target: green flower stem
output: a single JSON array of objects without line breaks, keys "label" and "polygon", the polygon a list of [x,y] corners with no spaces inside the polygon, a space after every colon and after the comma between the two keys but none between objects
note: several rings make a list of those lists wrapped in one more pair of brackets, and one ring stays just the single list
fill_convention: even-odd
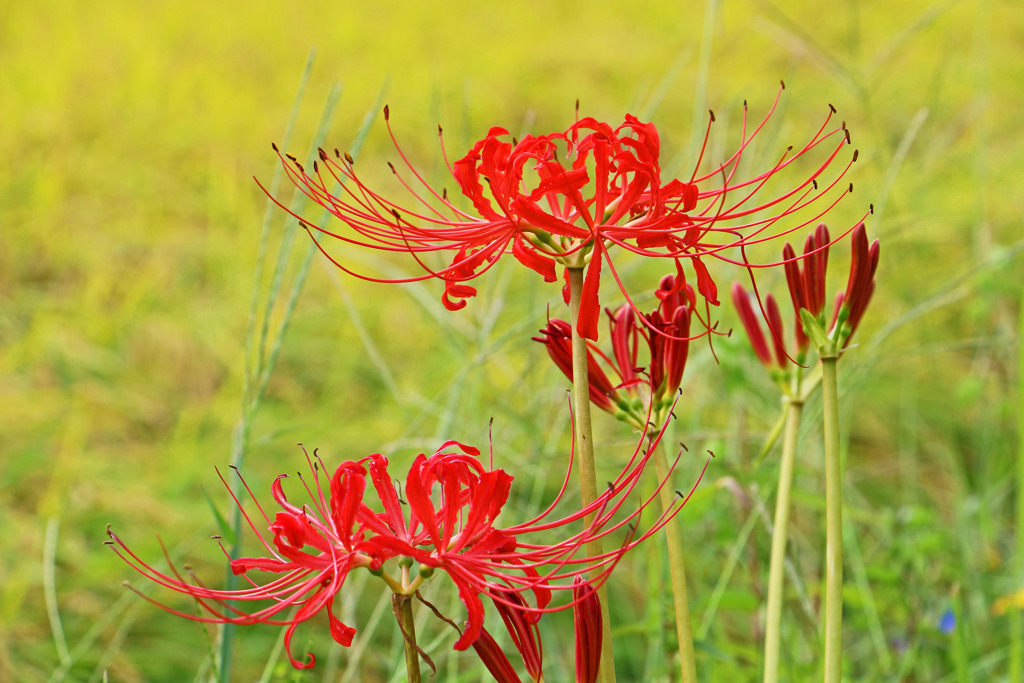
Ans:
[{"label": "green flower stem", "polygon": [[394,593],[392,599],[394,612],[402,630],[406,664],[409,683],[421,683],[421,678],[419,663],[419,654],[416,647],[415,626],[412,609],[412,600],[411,596]]},{"label": "green flower stem", "polygon": [[822,356],[822,389],[824,408],[824,423],[826,498],[825,602],[824,616],[825,620],[824,670],[824,683],[840,683],[842,658],[842,610],[843,568],[842,527],[842,473],[839,449],[837,355]]},{"label": "green flower stem", "polygon": [[[594,456],[592,423],[590,407],[586,340],[577,331],[584,274],[582,265],[578,267],[569,267],[570,314],[573,374],[573,397],[575,441],[578,458],[581,494],[583,505],[589,505],[597,498],[596,469]],[[598,589],[602,615],[602,654],[598,680],[602,683],[614,683],[615,677],[607,588],[602,584]],[[591,557],[604,554],[601,540],[593,540],[587,544],[587,552]],[[592,514],[585,517],[585,525],[589,528],[596,516]]]},{"label": "green flower stem", "polygon": [[786,416],[772,536],[767,602],[766,624],[765,628],[764,683],[779,683],[779,658],[781,638],[781,620],[784,589],[785,558],[787,543],[791,493],[794,471],[798,431],[802,413],[803,404],[798,387],[794,394],[799,398],[785,398]]},{"label": "green flower stem", "polygon": [[[675,615],[677,640],[680,658],[681,679],[682,683],[696,683],[697,681],[691,618],[688,600],[686,576],[679,525],[677,520],[672,520],[665,528],[669,556],[670,574]],[[665,481],[670,475],[669,464],[664,450],[659,442],[652,455],[656,468],[658,481]],[[662,486],[659,495],[663,515],[674,501],[674,492],[671,486]]]},{"label": "green flower stem", "polygon": [[[1021,339],[1019,353],[1019,381],[1018,385],[1020,408],[1019,438],[1016,474],[1016,526],[1015,573],[1016,585],[1024,584],[1024,295],[1022,295],[1020,317]],[[1021,680],[1024,675],[1024,625],[1024,611],[1018,607],[1010,616],[1010,680]],[[963,627],[958,624],[958,629]]]}]

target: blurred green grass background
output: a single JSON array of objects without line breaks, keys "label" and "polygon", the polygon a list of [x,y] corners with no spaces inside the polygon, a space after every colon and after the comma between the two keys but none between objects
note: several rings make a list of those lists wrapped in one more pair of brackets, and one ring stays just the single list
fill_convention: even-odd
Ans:
[{"label": "blurred green grass background", "polygon": [[[442,178],[435,124],[444,123],[449,154],[457,157],[492,125],[537,132],[566,127],[578,97],[583,114],[616,121],[629,111],[658,124],[666,153],[682,173],[711,106],[726,138],[747,98],[754,113],[767,109],[780,78],[788,85],[774,135],[805,140],[832,102],[849,125],[860,153],[853,194],[829,218],[847,227],[874,203],[869,232],[883,241],[878,291],[843,377],[852,551],[847,600],[850,680],[935,681],[952,674],[962,653],[975,680],[995,680],[1006,671],[1007,618],[989,614],[992,602],[1018,588],[1010,574],[1017,366],[1023,164],[1019,118],[1024,102],[1024,16],[1013,2],[793,2],[481,3],[68,2],[44,1],[0,6],[0,373],[0,519],[0,678],[7,680],[189,680],[203,670],[206,632],[142,603],[120,586],[132,573],[101,545],[108,522],[152,560],[159,532],[175,553],[217,569],[218,557],[205,538],[215,530],[203,488],[227,510],[212,467],[227,464],[243,391],[245,334],[265,198],[251,177],[272,178],[276,160],[268,143],[281,140],[310,49],[316,56],[289,150],[307,150],[332,84],[343,87],[325,145],[346,149],[385,85],[396,133],[416,165]],[[437,283],[403,288],[357,282],[314,264],[255,424],[245,470],[256,488],[299,465],[297,440],[339,459],[381,451],[408,456],[450,437],[485,445],[488,417],[495,417],[495,458],[520,478],[523,506],[543,500],[562,473],[566,434],[563,385],[530,337],[558,294],[498,269],[482,282],[481,298],[454,316],[439,311]],[[775,396],[736,334],[720,344],[721,367],[702,349],[691,365],[678,437],[698,453],[709,447],[718,454],[699,497],[683,515],[705,680],[755,680],[760,653],[757,619],[766,572],[767,534],[757,512],[774,474],[752,460],[775,417]],[[663,648],[671,620],[660,601],[662,567],[652,554],[625,566],[615,587],[625,680],[666,680],[673,668]],[[815,669],[812,609],[817,600],[820,492],[816,430],[809,426],[798,488],[794,567],[806,580],[791,604],[786,677],[805,681]],[[278,631],[251,629],[239,636],[238,681],[259,676]],[[379,120],[359,153],[366,177],[386,183],[394,150]],[[383,651],[363,655],[356,680],[388,680],[395,642],[382,636]],[[470,658],[450,656],[450,638],[436,646],[446,680],[480,680]],[[305,677],[271,666],[273,680],[329,680],[352,655],[332,649],[332,665]],[[554,633],[550,670],[565,673],[571,645]],[[963,617],[952,635],[938,630],[939,616],[954,606]],[[629,449],[629,434],[605,424],[607,437]]]}]

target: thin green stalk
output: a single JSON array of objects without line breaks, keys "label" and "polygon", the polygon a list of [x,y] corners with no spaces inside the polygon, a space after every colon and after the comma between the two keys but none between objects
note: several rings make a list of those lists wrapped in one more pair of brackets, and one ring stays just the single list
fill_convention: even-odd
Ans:
[{"label": "thin green stalk", "polygon": [[[676,631],[680,661],[681,683],[696,683],[697,679],[691,617],[688,599],[686,576],[679,526],[676,520],[672,520],[665,528],[666,539],[668,547],[670,575],[676,624]],[[660,442],[654,448],[653,456],[659,481],[665,481],[670,474],[668,461]],[[667,512],[674,500],[674,492],[671,486],[661,486],[659,497],[663,514]]]},{"label": "thin green stalk", "polygon": [[[577,331],[584,274],[582,266],[568,268],[570,297],[570,313],[573,373],[573,395],[575,440],[579,466],[580,486],[583,505],[590,505],[597,497],[596,470],[593,445],[593,433],[590,407],[586,341]],[[602,654],[598,680],[602,683],[614,683],[615,677],[609,607],[606,587],[602,584],[597,590],[602,612]],[[595,539],[587,544],[587,554],[594,557],[604,554],[601,540]],[[585,516],[585,525],[589,527],[594,522],[595,514]]]},{"label": "thin green stalk", "polygon": [[43,557],[42,576],[46,609],[50,624],[53,639],[62,667],[70,667],[72,660],[67,644],[60,615],[56,587],[56,557],[60,522],[59,517],[53,516],[48,519],[46,528]]},{"label": "thin green stalk", "polygon": [[842,599],[843,577],[842,520],[842,473],[839,448],[837,356],[823,357],[821,361],[822,366],[823,422],[825,449],[826,516],[825,587],[825,608],[824,683],[840,683],[842,659]]},{"label": "thin green stalk", "polygon": [[396,593],[392,597],[394,611],[402,631],[405,655],[405,659],[409,683],[421,683],[421,678],[419,663],[419,655],[416,643],[415,628],[415,623],[412,610],[412,597]]},{"label": "thin green stalk", "polygon": [[702,641],[707,639],[721,603],[746,547],[752,532],[759,519],[759,514],[756,507],[752,507],[747,515],[743,525],[735,536],[725,560],[721,567],[716,584],[707,600],[707,604],[696,633],[696,639]]},{"label": "thin green stalk", "polygon": [[791,492],[794,473],[798,433],[803,407],[802,399],[797,398],[786,401],[786,418],[772,535],[765,630],[764,683],[779,683],[779,661],[781,638],[781,619],[783,602],[786,546],[787,548]]},{"label": "thin green stalk", "polygon": [[[1021,331],[1018,366],[1019,376],[1018,387],[1020,406],[1018,437],[1019,446],[1016,474],[1016,528],[1015,571],[1016,585],[1024,584],[1024,295],[1022,295],[1019,325]],[[1010,615],[1011,626],[1010,641],[1010,671],[1009,680],[1024,680],[1024,610],[1017,608],[1014,614]]]},{"label": "thin green stalk", "polygon": [[953,657],[957,683],[968,683],[972,680],[967,641],[967,626],[964,611],[963,599],[959,584],[953,588],[952,605],[955,622],[953,637]]},{"label": "thin green stalk", "polygon": [[[255,364],[248,367],[252,374],[246,376],[243,389],[242,414],[233,432],[231,466],[236,470],[240,470],[250,445],[252,427],[256,414],[265,394],[293,316],[316,250],[312,243],[308,244],[306,253],[295,275],[275,337],[269,338],[270,322],[283,286],[292,241],[298,229],[290,218],[286,223],[285,235],[280,245],[271,285],[264,308]],[[226,683],[231,680],[231,670],[235,624],[229,622],[222,625],[217,676],[218,683]],[[326,135],[328,126],[341,93],[340,87],[335,86],[329,92],[313,144],[314,149],[318,148]],[[240,507],[235,507],[231,516],[234,541],[230,550],[230,558],[235,559],[241,556],[241,542],[244,520]],[[232,482],[232,500],[242,500],[245,495],[244,486],[237,476]],[[226,570],[226,590],[236,590],[240,579],[231,569],[229,564]],[[255,324],[250,321],[247,336],[247,357],[253,346]],[[292,116],[296,115],[300,97],[311,67],[310,61],[297,97]],[[257,274],[262,273],[267,255],[262,248],[258,257]],[[259,288],[258,282],[254,284],[254,297],[258,300]],[[303,199],[295,207],[296,211],[301,210]],[[264,231],[269,229],[265,222]]]}]

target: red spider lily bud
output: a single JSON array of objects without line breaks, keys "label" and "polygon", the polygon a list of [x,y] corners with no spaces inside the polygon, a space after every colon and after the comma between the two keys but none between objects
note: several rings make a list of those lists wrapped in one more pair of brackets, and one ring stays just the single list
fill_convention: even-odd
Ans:
[{"label": "red spider lily bud", "polygon": [[813,233],[806,239],[804,250],[804,283],[806,308],[816,315],[822,311],[825,305],[826,285],[825,279],[827,268],[829,241],[829,234],[825,224],[819,224]]},{"label": "red spider lily bud", "polygon": [[[754,309],[754,298],[738,283],[732,283],[732,299],[752,347],[758,359],[768,370],[773,379],[786,394],[790,391],[791,363],[801,364],[805,348],[798,347],[795,360],[790,356],[785,347],[784,338],[784,327],[778,303],[772,294],[767,294],[764,298],[760,313]],[[761,325],[762,315],[767,327],[767,338],[764,333]],[[800,335],[797,342],[807,345],[807,337]],[[770,349],[767,339],[771,341]]]},{"label": "red spider lily bud", "polygon": [[632,384],[637,378],[636,369],[638,365],[638,349],[639,331],[636,325],[636,315],[630,306],[622,306],[615,313],[607,312],[610,318],[611,338],[613,353],[617,369],[624,384],[632,388]]},{"label": "red spider lily bud", "polygon": [[[772,294],[767,294],[765,301],[765,313],[769,329],[772,333],[772,340],[777,364],[779,368],[785,368],[788,361],[789,360],[785,349],[784,338],[784,329],[779,307],[775,298]],[[806,348],[800,348],[799,353],[803,352]]]},{"label": "red spider lily bud", "polygon": [[573,598],[576,603],[574,610],[575,650],[575,663],[576,683],[594,683],[597,679],[600,664],[602,645],[602,623],[600,603],[596,590],[592,586],[585,584],[578,575],[574,580]]},{"label": "red spider lily bud", "polygon": [[688,356],[691,310],[688,306],[670,307],[663,302],[662,308],[647,316],[653,330],[650,337],[651,357],[651,381],[656,397],[663,400],[670,399],[680,387]]},{"label": "red spider lily bud", "polygon": [[843,344],[849,342],[850,337],[856,329],[871,299],[875,284],[874,277],[880,254],[880,245],[877,238],[869,247],[864,223],[860,223],[854,230],[852,237],[853,242],[852,246],[853,256],[847,287],[841,301],[837,299],[836,315],[841,318],[843,308],[848,309],[848,316],[844,322],[850,327]]},{"label": "red spider lily bud", "polygon": [[481,634],[472,644],[474,649],[489,672],[498,683],[522,683],[507,657],[486,629],[481,629]]},{"label": "red spider lily bud", "polygon": [[[799,319],[801,309],[806,309],[815,317],[821,316],[824,308],[829,239],[828,229],[824,224],[820,224],[806,239],[802,258],[798,259],[791,245],[787,243],[783,250],[786,277],[795,314]],[[796,338],[798,351],[805,351],[809,343],[801,325],[796,325]],[[781,329],[776,333],[781,337]],[[798,260],[804,264],[802,269]]]},{"label": "red spider lily bud", "polygon": [[732,286],[731,295],[733,303],[736,308],[745,331],[757,358],[765,367],[772,368],[773,360],[764,336],[758,317],[753,308],[750,296],[739,282],[734,282]]},{"label": "red spider lily bud", "polygon": [[[791,245],[787,243],[783,249],[784,268],[791,301],[798,318],[800,309],[808,307],[805,290],[804,290],[802,273],[797,262],[797,258]],[[801,325],[797,324],[795,333],[797,348],[804,349],[807,345],[807,340]],[[781,335],[781,329],[777,333]]]},{"label": "red spider lily bud", "polygon": [[[638,315],[630,304],[623,305],[614,312],[607,310],[612,347],[611,354],[604,354],[595,344],[588,342],[588,365],[590,372],[590,397],[594,405],[638,427],[653,418],[658,425],[667,417],[664,413],[680,386],[688,357],[692,311],[696,299],[693,289],[686,284],[678,265],[678,274],[664,277],[655,294],[661,301],[658,309],[649,314]],[[571,327],[562,320],[550,320],[548,327],[540,331],[546,336],[533,339],[546,344],[549,354],[565,375],[571,379]],[[645,341],[649,354],[647,366],[639,356],[641,338]],[[615,385],[601,365],[609,366],[620,381]],[[643,384],[649,386],[648,405],[640,388]],[[647,379],[640,378],[646,371]]]},{"label": "red spider lily bud", "polygon": [[[693,290],[685,281],[680,264],[677,263],[677,274],[664,276],[655,295],[661,302],[658,309],[638,320],[630,306],[623,306],[611,319],[613,347],[618,365],[617,371],[624,382],[637,383],[637,338],[642,335],[647,339],[650,353],[650,362],[648,368],[654,401],[659,406],[666,401],[670,402],[680,386],[688,355],[690,336],[691,312],[696,299]],[[622,339],[629,339],[632,349],[628,355],[622,352]]]},{"label": "red spider lily bud", "polygon": [[[571,324],[558,319],[552,319],[545,328],[540,330],[542,337],[531,338],[546,345],[550,357],[571,382],[573,373],[572,366]],[[620,401],[614,387],[588,347],[588,364],[589,396],[592,403],[603,410],[615,414],[621,411],[616,407],[616,401]]]},{"label": "red spider lily bud", "polygon": [[[834,357],[842,352],[860,321],[874,291],[874,277],[878,262],[880,249],[878,239],[869,246],[865,228],[862,221],[851,232],[853,257],[846,289],[835,297],[831,324],[827,328],[824,313],[825,287],[828,253],[831,243],[827,227],[823,223],[806,239],[803,256],[797,257],[791,245],[787,243],[783,250],[783,262],[787,283],[796,316],[796,355],[791,357],[786,351],[782,338],[783,327],[777,304],[770,293],[765,297],[763,310],[774,345],[779,368],[785,370],[790,360],[802,365],[804,353],[812,343],[819,355]],[[750,298],[739,283],[733,283],[732,298],[758,359],[769,369],[773,367],[768,348]]]}]

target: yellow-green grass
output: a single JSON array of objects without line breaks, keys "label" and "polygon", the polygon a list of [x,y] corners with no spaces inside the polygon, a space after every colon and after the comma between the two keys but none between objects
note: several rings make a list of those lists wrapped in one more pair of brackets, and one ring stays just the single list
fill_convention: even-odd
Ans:
[{"label": "yellow-green grass", "polygon": [[[223,572],[209,535],[217,531],[201,489],[228,512],[213,468],[227,465],[242,395],[246,325],[265,199],[251,176],[268,181],[310,48],[317,54],[289,149],[304,156],[332,83],[344,88],[326,143],[346,150],[385,83],[392,121],[407,153],[431,177],[444,179],[435,126],[442,122],[452,157],[495,124],[520,132],[563,128],[580,112],[614,121],[629,111],[658,123],[670,168],[684,175],[707,108],[715,109],[725,147],[747,98],[754,113],[766,110],[782,77],[788,86],[773,134],[778,145],[806,139],[834,103],[860,150],[854,193],[834,213],[833,224],[846,227],[875,205],[868,230],[883,241],[878,293],[843,371],[849,502],[848,669],[852,680],[935,680],[955,670],[952,640],[935,626],[946,606],[960,609],[966,660],[980,679],[1006,671],[1007,617],[988,617],[991,602],[1018,586],[1010,577],[1017,298],[1021,294],[1022,80],[1024,19],[1011,2],[827,3],[384,3],[62,3],[6,4],[0,11],[0,344],[0,583],[0,679],[46,681],[70,654],[67,680],[181,680],[200,671],[209,645],[200,629],[125,596],[131,572],[101,545],[109,521],[148,558],[159,557],[156,533],[216,583]],[[316,263],[301,297],[272,382],[256,417],[245,471],[257,488],[300,465],[298,440],[336,460],[381,450],[405,458],[450,437],[485,446],[488,418],[495,417],[495,458],[522,484],[515,511],[544,500],[560,477],[568,435],[563,383],[531,336],[559,294],[509,267],[483,278],[480,298],[455,315],[440,310],[438,283],[405,288],[357,282]],[[743,538],[754,485],[766,496],[775,455],[759,468],[752,461],[776,416],[772,390],[736,335],[718,345],[720,365],[696,350],[676,433],[693,451],[718,453],[700,496],[683,515],[699,635],[700,668],[708,680],[755,680],[760,653],[757,625],[769,543],[758,519]],[[664,652],[671,626],[655,554],[627,563],[613,587],[625,680],[659,679],[675,669]],[[818,430],[808,426],[797,484],[793,557],[809,607],[817,606],[822,496]],[[785,679],[802,680],[815,670],[815,623],[794,590],[784,639]],[[258,677],[277,631],[240,631],[234,672],[240,681]],[[386,185],[395,153],[379,119],[358,156],[367,178]],[[384,624],[357,680],[386,680],[400,647]],[[552,627],[549,680],[568,680],[572,645]],[[450,658],[451,634],[433,647],[445,675],[475,670],[470,657]],[[598,424],[621,452],[632,448],[624,427]],[[369,589],[356,622],[365,625],[377,596]],[[377,362],[353,320],[354,310],[380,356]],[[637,282],[650,283],[653,273],[626,268]],[[694,470],[688,461],[676,484],[683,487]],[[310,647],[322,654],[330,647],[318,636]]]}]

